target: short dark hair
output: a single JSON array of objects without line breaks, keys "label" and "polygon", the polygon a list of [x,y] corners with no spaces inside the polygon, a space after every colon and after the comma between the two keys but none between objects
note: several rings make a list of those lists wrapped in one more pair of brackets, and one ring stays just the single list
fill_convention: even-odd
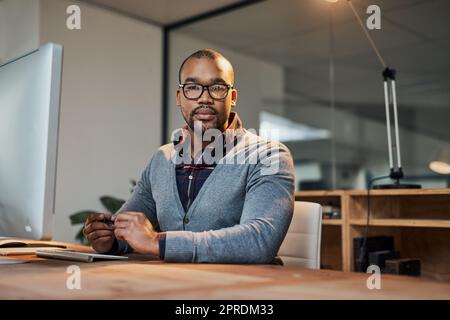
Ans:
[{"label": "short dark hair", "polygon": [[196,58],[198,59],[203,58],[207,58],[213,60],[220,59],[222,58],[228,61],[222,54],[215,50],[207,48],[205,48],[197,51],[188,56],[182,63],[179,69],[179,83],[181,83],[181,73],[183,68],[187,61],[191,59],[192,58]]}]

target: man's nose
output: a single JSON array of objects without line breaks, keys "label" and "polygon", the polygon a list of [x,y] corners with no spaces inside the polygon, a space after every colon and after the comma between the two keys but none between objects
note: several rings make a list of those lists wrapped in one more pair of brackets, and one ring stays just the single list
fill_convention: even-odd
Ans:
[{"label": "man's nose", "polygon": [[200,104],[213,104],[214,102],[214,101],[210,95],[208,90],[209,89],[205,88],[201,96],[199,97],[198,102]]}]

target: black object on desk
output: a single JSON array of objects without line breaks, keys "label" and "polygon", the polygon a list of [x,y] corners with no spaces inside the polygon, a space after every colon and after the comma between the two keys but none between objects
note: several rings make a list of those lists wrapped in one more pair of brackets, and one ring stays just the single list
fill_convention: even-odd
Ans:
[{"label": "black object on desk", "polygon": [[419,259],[392,259],[390,260],[386,260],[385,269],[386,273],[402,275],[419,276],[421,275],[421,263]]},{"label": "black object on desk", "polygon": [[394,238],[391,236],[377,236],[375,237],[368,237],[365,248],[365,252],[361,252],[364,241],[364,237],[358,237],[353,239],[354,263],[354,270],[357,272],[366,272],[369,265],[369,253],[379,251],[394,251]]},{"label": "black object on desk", "polygon": [[400,257],[399,252],[388,250],[382,250],[384,251],[379,251],[369,252],[368,261],[369,259],[369,265],[376,265],[380,268],[381,272],[385,272],[385,261],[388,260],[392,259],[396,259]]}]

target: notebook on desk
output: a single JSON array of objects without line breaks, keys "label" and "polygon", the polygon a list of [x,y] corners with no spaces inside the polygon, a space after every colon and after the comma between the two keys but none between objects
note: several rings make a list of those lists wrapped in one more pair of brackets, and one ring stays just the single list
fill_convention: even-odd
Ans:
[{"label": "notebook on desk", "polygon": [[19,264],[27,263],[30,261],[28,260],[18,259],[10,258],[6,258],[0,257],[0,265],[4,265]]},{"label": "notebook on desk", "polygon": [[43,251],[38,250],[36,253],[37,257],[50,258],[64,260],[76,261],[90,263],[95,261],[104,260],[125,260],[129,258],[125,256],[106,255],[104,254],[90,253],[85,253],[73,251],[55,250],[54,251],[42,250]]},{"label": "notebook on desk", "polygon": [[6,238],[0,237],[0,248],[12,248],[29,247],[27,248],[36,247],[43,247],[62,248],[66,248],[66,246],[64,245],[55,244],[51,242],[39,241],[32,241],[16,238]]},{"label": "notebook on desk", "polygon": [[22,239],[12,238],[0,238],[0,256],[25,255],[35,254],[39,250],[69,250],[63,245],[58,245],[50,242],[38,241],[31,241]]},{"label": "notebook on desk", "polygon": [[10,256],[27,255],[31,255],[36,254],[37,251],[44,251],[48,252],[53,251],[74,251],[70,249],[63,249],[59,247],[40,246],[34,247],[35,246],[31,247],[14,247],[0,248],[0,256]]}]

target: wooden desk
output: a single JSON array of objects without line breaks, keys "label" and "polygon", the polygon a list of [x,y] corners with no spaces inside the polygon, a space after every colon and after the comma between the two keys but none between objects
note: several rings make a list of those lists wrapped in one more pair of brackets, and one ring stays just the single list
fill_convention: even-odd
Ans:
[{"label": "wooden desk", "polygon": [[[60,260],[48,260],[24,255],[21,259],[33,259],[29,263],[14,265],[0,265],[0,299],[253,299],[450,299],[450,284],[408,277],[381,275],[381,290],[369,290],[366,286],[368,274],[344,272],[328,270],[312,270],[292,267],[269,265],[220,265],[198,264],[172,264],[151,260],[147,257],[131,255],[129,261],[106,261],[87,264]],[[81,290],[70,290],[66,288],[66,282],[70,274],[66,273],[69,265],[78,265],[81,270]],[[86,251],[89,249],[77,246],[78,250]]]}]

